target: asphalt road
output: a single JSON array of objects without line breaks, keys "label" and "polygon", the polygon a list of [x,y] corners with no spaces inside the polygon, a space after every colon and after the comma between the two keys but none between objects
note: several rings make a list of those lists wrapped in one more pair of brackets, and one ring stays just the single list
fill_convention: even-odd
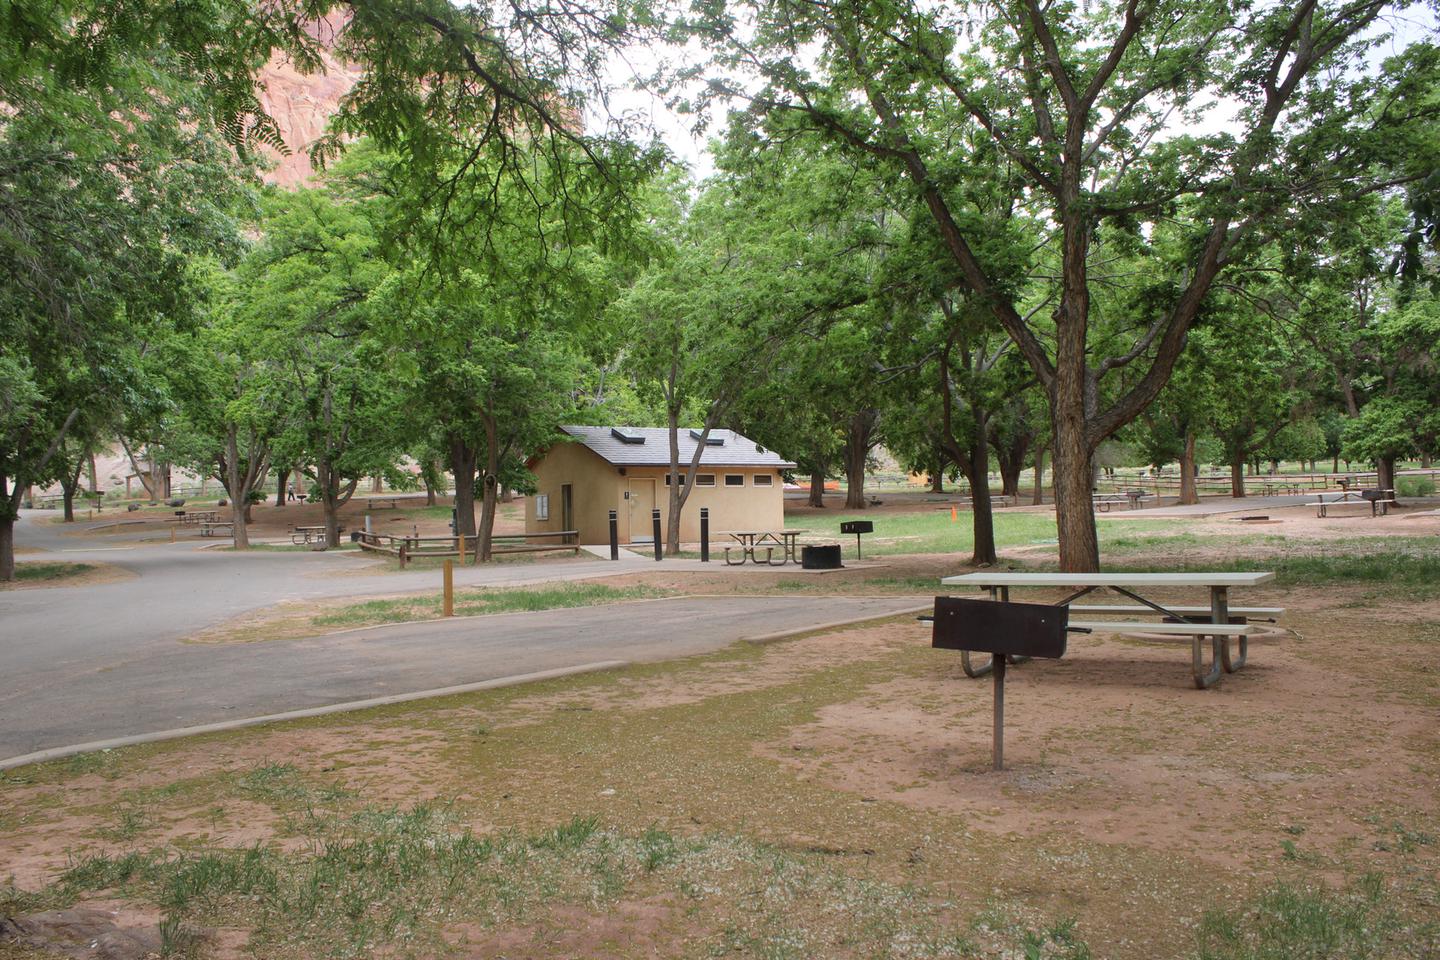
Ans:
[{"label": "asphalt road", "polygon": [[[306,553],[199,551],[192,545],[146,545],[116,550],[114,542],[63,536],[52,525],[21,522],[17,542],[51,551],[44,559],[97,560],[129,568],[139,578],[86,587],[21,590],[0,594],[0,760],[56,747],[481,681],[608,660],[657,660],[714,650],[746,637],[913,608],[914,599],[783,597],[684,598],[373,628],[314,638],[217,645],[188,644],[179,641],[207,625],[284,600],[404,592],[436,587],[435,571],[362,577],[349,557]],[[456,577],[461,583],[512,584],[593,578],[655,567],[653,561],[634,560],[469,568]]]}]

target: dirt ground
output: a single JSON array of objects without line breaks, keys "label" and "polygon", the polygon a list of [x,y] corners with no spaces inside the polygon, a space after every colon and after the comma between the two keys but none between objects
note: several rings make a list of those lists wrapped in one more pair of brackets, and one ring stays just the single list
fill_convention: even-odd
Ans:
[{"label": "dirt ground", "polygon": [[[926,627],[905,618],[609,673],[70,759],[0,775],[0,916],[10,903],[122,910],[127,925],[153,926],[179,906],[174,884],[87,888],[61,883],[87,857],[158,851],[170,858],[260,848],[306,865],[339,842],[318,823],[342,814],[347,839],[365,812],[443,807],[454,830],[490,838],[594,817],[609,838],[583,855],[621,863],[626,840],[661,831],[694,854],[628,875],[620,886],[573,889],[562,870],[529,892],[524,909],[479,908],[457,895],[449,910],[420,911],[434,939],[382,938],[364,955],[465,957],[886,956],[1189,957],[1211,911],[1234,911],[1238,923],[1263,921],[1256,897],[1275,888],[1341,891],[1372,876],[1397,919],[1362,952],[1306,955],[1432,958],[1440,954],[1440,659],[1440,591],[1342,580],[1248,589],[1231,602],[1286,607],[1281,633],[1252,641],[1249,664],[1206,692],[1190,686],[1188,645],[1111,635],[1072,637],[1066,658],[1013,668],[1007,685],[1006,771],[990,771],[991,682],[964,677],[956,654],[930,649]],[[1301,508],[1275,512],[1276,525],[1190,519],[1115,547],[1116,565],[1342,552],[1440,536],[1440,517],[1318,518]],[[926,593],[923,583],[960,569],[954,557],[886,557],[886,566],[817,578],[779,571],[645,574],[610,580],[690,592],[781,590]],[[346,956],[330,927],[325,940],[242,898],[194,913],[214,929],[200,956]],[[1032,955],[1022,939],[1069,917],[1092,953],[1063,952],[1060,938]],[[922,937],[929,924],[964,933],[965,950]],[[258,776],[283,768],[285,789],[255,787]],[[546,862],[551,847],[533,846],[513,864]],[[12,944],[14,957],[47,956]],[[1050,547],[1015,552],[1038,561]]]}]

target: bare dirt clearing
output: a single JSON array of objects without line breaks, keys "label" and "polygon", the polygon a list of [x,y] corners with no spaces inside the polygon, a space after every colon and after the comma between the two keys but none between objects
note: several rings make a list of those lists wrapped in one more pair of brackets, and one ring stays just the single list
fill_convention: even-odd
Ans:
[{"label": "bare dirt clearing", "polygon": [[[1437,560],[1419,534],[1376,522],[1368,539],[1306,527],[1298,539],[1207,520],[1111,544],[1116,567],[1282,560],[1282,580],[1231,600],[1288,607],[1285,638],[1255,642],[1249,665],[1208,692],[1190,688],[1185,647],[1102,635],[1073,638],[1065,661],[1028,663],[1010,673],[1006,773],[988,772],[990,685],[961,675],[957,655],[929,649],[926,629],[908,618],[597,675],[72,759],[11,772],[0,784],[0,878],[14,874],[0,914],[111,903],[216,932],[195,949],[203,956],[625,957],[738,955],[759,957],[1016,956],[1080,957],[1078,941],[1111,958],[1236,956],[1264,935],[1303,936],[1308,918],[1322,918],[1330,955],[1429,958],[1440,945],[1434,907],[1440,902],[1440,676],[1436,586],[1421,581]],[[958,570],[954,557],[907,557],[879,570],[813,578],[778,571],[754,578],[657,572],[607,580],[689,592],[932,593],[937,576]]]}]

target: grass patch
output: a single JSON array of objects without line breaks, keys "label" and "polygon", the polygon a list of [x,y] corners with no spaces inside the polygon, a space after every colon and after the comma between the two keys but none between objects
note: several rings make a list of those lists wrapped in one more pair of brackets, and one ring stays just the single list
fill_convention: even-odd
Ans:
[{"label": "grass patch", "polygon": [[[568,608],[672,596],[672,591],[643,586],[618,587],[589,583],[575,583],[533,589],[457,591],[454,598],[456,615],[462,616]],[[309,618],[315,626],[355,626],[432,619],[442,616],[442,599],[438,595],[415,598],[384,599],[361,602]]]},{"label": "grass patch", "polygon": [[96,569],[95,565],[79,562],[27,562],[17,564],[15,568],[15,577],[18,582],[51,582],[67,579],[91,572]]},{"label": "grass patch", "polygon": [[1353,960],[1392,955],[1385,942],[1402,927],[1401,922],[1387,904],[1380,876],[1371,873],[1338,893],[1281,885],[1270,889],[1252,906],[1243,910],[1207,913],[1198,930],[1197,960],[1299,960],[1303,958]]},{"label": "grass patch", "polygon": [[[1268,551],[1265,544],[1247,540],[1241,542],[1253,552],[1250,556],[1238,551],[1220,561],[1145,563],[1146,569],[1183,572],[1236,571],[1274,571],[1278,586],[1313,586],[1327,584],[1361,584],[1405,591],[1408,595],[1440,593],[1440,551],[1436,551],[1433,542],[1422,538],[1377,538],[1372,541],[1354,541],[1297,543],[1289,540],[1280,550]],[[1119,571],[1140,561],[1139,557],[1106,558],[1105,569]]]},{"label": "grass patch", "polygon": [[[839,535],[839,523],[853,520],[868,520],[874,523],[876,531],[863,537],[863,553],[865,557],[944,553],[967,553],[973,550],[973,520],[969,511],[962,511],[952,521],[949,506],[906,513],[877,513],[873,511],[840,512],[819,517],[813,514],[788,516],[786,520],[787,529],[810,530],[811,538],[834,535],[841,543],[853,544],[853,538]],[[1049,514],[997,511],[992,517],[997,548],[1029,546],[1039,542],[1053,542],[1057,535],[1056,520]],[[1140,532],[1174,529],[1173,521],[1108,521],[1100,525],[1102,543],[1115,536]]]}]

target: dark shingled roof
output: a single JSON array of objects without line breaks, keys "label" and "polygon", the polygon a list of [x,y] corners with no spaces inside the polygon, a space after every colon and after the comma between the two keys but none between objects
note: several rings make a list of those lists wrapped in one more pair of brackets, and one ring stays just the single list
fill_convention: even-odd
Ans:
[{"label": "dark shingled roof", "polygon": [[[592,426],[565,425],[561,428],[609,463],[619,466],[669,466],[669,433],[667,428]],[[767,467],[777,469],[794,469],[796,465],[738,433],[728,430],[712,430],[700,461],[703,467]],[[687,428],[679,430],[679,458],[682,467],[688,465],[698,443]],[[632,438],[643,438],[643,443],[625,442],[615,435],[617,431]],[[716,439],[724,440],[723,444],[716,445]]]}]

